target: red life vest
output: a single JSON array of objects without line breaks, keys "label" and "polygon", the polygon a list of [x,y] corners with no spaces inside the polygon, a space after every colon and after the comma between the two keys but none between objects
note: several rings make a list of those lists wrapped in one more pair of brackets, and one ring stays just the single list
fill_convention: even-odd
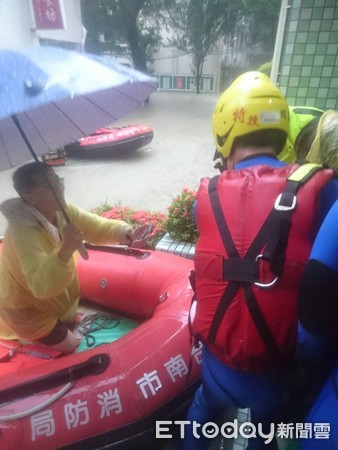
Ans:
[{"label": "red life vest", "polygon": [[[289,216],[289,227],[284,237],[285,245],[274,242],[273,236],[282,234],[287,227],[283,221],[284,209],[279,207],[277,196],[288,191],[287,178],[298,166],[294,165],[276,168],[264,165],[260,165],[241,170],[224,171],[221,175],[212,179],[205,178],[201,182],[197,196],[197,218],[199,237],[195,252],[196,311],[191,330],[218,359],[230,367],[252,372],[267,371],[285,364],[292,354],[296,340],[297,320],[297,290],[317,229],[320,190],[333,175],[332,170],[319,170],[305,182],[297,187],[296,206],[285,211]],[[215,207],[217,200],[219,209],[217,214]]]}]

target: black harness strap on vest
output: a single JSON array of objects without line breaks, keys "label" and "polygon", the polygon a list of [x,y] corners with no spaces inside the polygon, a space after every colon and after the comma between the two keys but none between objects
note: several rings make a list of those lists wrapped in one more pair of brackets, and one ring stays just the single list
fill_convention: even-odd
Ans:
[{"label": "black harness strap on vest", "polygon": [[214,176],[210,181],[208,186],[208,190],[215,219],[225,248],[230,259],[240,259],[239,254],[231,237],[227,223],[223,214],[217,190],[217,185],[219,176]]},{"label": "black harness strap on vest", "polygon": [[300,184],[294,181],[288,180],[285,190],[279,198],[279,203],[277,204],[278,198],[266,222],[265,236],[261,237],[266,239],[266,244],[263,255],[263,259],[271,261],[270,268],[271,272],[277,276],[281,276],[283,271],[285,260],[285,256],[289,233],[292,221],[292,216],[295,208],[296,194]]},{"label": "black harness strap on vest", "polygon": [[233,241],[223,213],[217,189],[218,176],[211,179],[208,188],[211,205],[219,232],[229,259],[224,261],[223,268],[223,278],[230,281],[225,289],[214,316],[208,335],[208,342],[214,343],[219,328],[225,314],[237,292],[242,287],[244,291],[247,306],[253,321],[269,354],[274,358],[279,358],[280,350],[267,324],[253,292],[251,284],[258,280],[259,264],[257,257],[265,246],[262,258],[270,262],[270,269],[277,277],[282,275],[289,232],[291,226],[292,214],[295,208],[297,189],[321,169],[321,166],[314,165],[306,169],[302,168],[300,177],[296,175],[298,168],[287,180],[287,184],[283,193],[278,197],[272,210],[252,243],[243,259],[241,259]]},{"label": "black harness strap on vest", "polygon": [[237,293],[240,288],[242,284],[236,282],[230,281],[223,293],[212,322],[209,332],[207,341],[212,343],[215,341],[218,330],[223,318],[233,299]]},{"label": "black harness strap on vest", "polygon": [[[230,260],[234,261],[234,263],[241,261],[239,255],[232,239],[224,216],[222,210],[217,190],[218,175],[210,180],[208,188],[211,201],[211,205],[224,246],[227,251]],[[214,342],[217,333],[222,320],[235,295],[241,286],[238,282],[230,281],[223,293],[222,297],[217,309],[210,328],[208,338],[208,342]],[[223,269],[223,276],[227,275]]]},{"label": "black harness strap on vest", "polygon": [[280,354],[280,349],[273,336],[267,324],[264,316],[257,302],[256,298],[252,289],[251,285],[245,285],[244,289],[246,304],[258,332],[268,352],[273,358],[278,359]]},{"label": "black harness strap on vest", "polygon": [[[211,325],[208,336],[208,342],[214,343],[220,325],[226,312],[239,289],[243,286],[247,306],[260,335],[268,350],[272,354],[277,358],[281,352],[272,334],[267,325],[264,317],[258,305],[250,284],[258,279],[258,261],[250,261],[251,264],[256,267],[255,271],[257,276],[254,280],[250,277],[246,280],[239,274],[236,281],[230,281],[223,293],[222,297],[218,306]],[[216,222],[229,258],[226,262],[229,266],[232,262],[236,265],[236,269],[243,274],[241,264],[245,265],[249,262],[247,258],[255,252],[255,257],[262,247],[257,248],[260,244],[260,239],[255,240],[252,244],[244,259],[241,259],[233,242],[224,216],[222,210],[217,189],[217,185],[218,177],[214,177],[209,184],[209,193],[211,204]],[[229,249],[234,258],[231,260]],[[225,279],[229,279],[224,271]]]},{"label": "black harness strap on vest", "polygon": [[247,282],[253,282],[257,281],[259,274],[257,261],[252,261],[245,259],[239,260],[241,259],[234,259],[230,260],[223,260],[223,278],[230,281]]}]

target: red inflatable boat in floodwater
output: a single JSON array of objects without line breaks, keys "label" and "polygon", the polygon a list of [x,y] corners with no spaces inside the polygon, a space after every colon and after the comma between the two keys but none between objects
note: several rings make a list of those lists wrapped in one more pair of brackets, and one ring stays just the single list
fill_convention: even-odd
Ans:
[{"label": "red inflatable boat in floodwater", "polygon": [[98,129],[96,132],[86,137],[80,139],[75,142],[65,146],[66,156],[80,158],[82,157],[87,158],[104,157],[118,155],[129,154],[150,143],[153,138],[153,131],[151,127],[147,125],[131,125],[127,126],[111,128],[106,127]]},{"label": "red inflatable boat in floodwater", "polygon": [[[71,449],[132,448],[135,442],[142,449],[142,440],[149,431],[155,437],[155,421],[173,419],[191,402],[200,374],[201,348],[191,348],[188,321],[192,292],[188,278],[193,261],[162,252],[131,249],[127,247],[99,247],[89,246],[89,260],[78,259],[78,273],[83,301],[79,309],[84,315],[79,326],[79,332],[86,318],[86,307],[108,311],[116,320],[116,326],[107,328],[103,339],[93,331],[91,336],[85,333],[78,352],[63,357],[46,347],[15,341],[0,340],[0,448],[16,450],[38,450],[66,448]],[[116,330],[122,323],[129,331],[119,338],[114,337]]]}]

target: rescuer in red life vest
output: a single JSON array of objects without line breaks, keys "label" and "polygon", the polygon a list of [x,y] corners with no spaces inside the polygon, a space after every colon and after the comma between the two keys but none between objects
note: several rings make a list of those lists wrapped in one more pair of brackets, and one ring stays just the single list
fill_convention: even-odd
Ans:
[{"label": "rescuer in red life vest", "polygon": [[196,394],[187,418],[192,425],[186,428],[184,450],[207,449],[209,442],[202,427],[193,430],[193,422],[201,425],[219,420],[225,408],[250,408],[250,421],[256,428],[256,436],[248,439],[250,449],[276,448],[276,441],[266,445],[258,432],[258,423],[262,424],[262,433],[270,434],[272,424],[283,420],[277,416],[283,389],[282,377],[293,356],[297,330],[297,290],[320,220],[335,198],[335,184],[330,181],[334,172],[316,165],[305,165],[299,170],[297,165],[287,165],[276,158],[285,145],[289,128],[289,111],[287,102],[278,88],[273,85],[268,77],[258,72],[249,72],[238,77],[220,97],[214,110],[212,127],[220,163],[221,174],[213,178],[202,178],[197,196],[196,217],[199,234],[195,255],[195,276],[196,312],[192,322],[192,332],[196,341],[203,342],[202,383]]}]

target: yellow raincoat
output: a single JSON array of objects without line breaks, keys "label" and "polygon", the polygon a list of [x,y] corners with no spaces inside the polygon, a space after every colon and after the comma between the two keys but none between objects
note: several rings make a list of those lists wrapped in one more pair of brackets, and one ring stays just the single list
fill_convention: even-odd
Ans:
[{"label": "yellow raincoat", "polygon": [[[65,323],[72,322],[76,315],[80,294],[76,270],[77,252],[69,262],[62,261],[57,254],[61,245],[58,231],[65,223],[64,219],[60,217],[58,223],[58,229],[52,225],[37,211],[22,200],[20,198],[8,200],[1,205],[1,210],[8,220],[3,247],[0,253],[0,339],[16,339],[20,338],[32,340],[42,338],[50,333],[59,319]],[[73,205],[68,205],[67,210],[72,222],[80,227],[87,241],[94,243],[101,244],[124,242],[126,231],[130,226],[122,221],[106,219],[85,211]]]}]

